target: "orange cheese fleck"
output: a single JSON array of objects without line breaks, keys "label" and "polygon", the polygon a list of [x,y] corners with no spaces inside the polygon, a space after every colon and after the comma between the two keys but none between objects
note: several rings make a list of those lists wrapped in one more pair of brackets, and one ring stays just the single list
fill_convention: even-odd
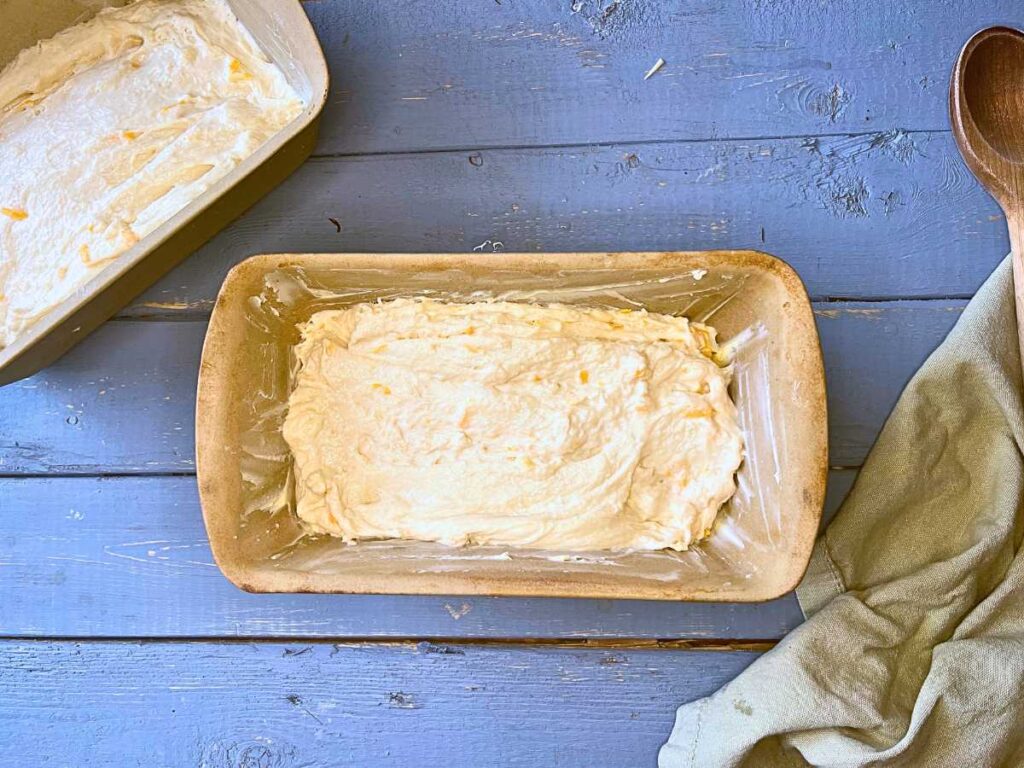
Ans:
[{"label": "orange cheese fleck", "polygon": [[250,77],[249,73],[245,70],[241,63],[238,59],[233,58],[230,63],[229,68],[230,72],[229,79],[233,81],[247,79]]},{"label": "orange cheese fleck", "polygon": [[0,213],[16,221],[20,221],[28,218],[28,213],[23,209],[18,208],[0,207]]},{"label": "orange cheese fleck", "polygon": [[698,409],[693,409],[682,412],[681,415],[684,418],[708,418],[714,415],[713,409],[709,408],[696,408]]}]

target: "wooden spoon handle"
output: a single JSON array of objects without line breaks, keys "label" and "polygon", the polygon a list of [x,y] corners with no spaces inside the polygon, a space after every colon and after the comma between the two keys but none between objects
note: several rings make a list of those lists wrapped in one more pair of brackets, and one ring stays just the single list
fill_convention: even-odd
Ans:
[{"label": "wooden spoon handle", "polygon": [[1013,275],[1013,280],[1017,323],[1018,343],[1022,363],[1024,363],[1024,210],[1018,209],[1009,209],[1005,211],[1010,240]]}]

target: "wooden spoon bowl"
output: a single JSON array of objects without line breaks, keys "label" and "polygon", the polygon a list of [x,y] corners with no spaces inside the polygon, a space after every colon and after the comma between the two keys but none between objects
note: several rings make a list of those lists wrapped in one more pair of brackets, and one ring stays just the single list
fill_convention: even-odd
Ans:
[{"label": "wooden spoon bowl", "polygon": [[991,27],[978,32],[966,43],[957,60],[950,85],[950,111],[953,134],[968,167],[999,203],[1006,217],[1012,253],[1019,340],[1024,338],[1024,32],[1007,27]]}]

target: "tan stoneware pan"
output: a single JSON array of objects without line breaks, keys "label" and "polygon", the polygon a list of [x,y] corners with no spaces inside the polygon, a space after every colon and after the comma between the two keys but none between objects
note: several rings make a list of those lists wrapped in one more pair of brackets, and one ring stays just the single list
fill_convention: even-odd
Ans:
[{"label": "tan stoneware pan", "polygon": [[[825,385],[818,339],[808,297],[794,270],[772,256],[750,250],[681,253],[487,254],[436,255],[296,254],[254,256],[232,269],[222,287],[213,312],[202,355],[196,418],[198,483],[205,521],[215,559],[228,578],[242,588],[254,592],[418,593],[703,600],[758,601],[776,597],[795,587],[807,566],[823,503],[827,466]],[[280,433],[291,385],[292,348],[299,337],[298,326],[317,310],[401,296],[428,296],[455,301],[505,300],[638,308],[686,316],[712,323],[734,355],[733,393],[748,448],[735,494],[708,540],[687,552],[563,552],[472,546],[461,548],[411,541],[364,541],[349,546],[332,537],[307,535],[294,516],[290,452]]]},{"label": "tan stoneware pan", "polygon": [[[319,116],[326,99],[328,76],[325,60],[314,32],[298,0],[229,0],[229,4],[266,54],[281,68],[306,105],[301,115],[207,191],[135,245],[6,348],[0,349],[0,386],[32,374],[50,364],[288,176],[311,152],[316,140]],[[125,3],[90,0],[5,0],[0,3],[0,70],[23,49],[95,14],[102,7]]]}]

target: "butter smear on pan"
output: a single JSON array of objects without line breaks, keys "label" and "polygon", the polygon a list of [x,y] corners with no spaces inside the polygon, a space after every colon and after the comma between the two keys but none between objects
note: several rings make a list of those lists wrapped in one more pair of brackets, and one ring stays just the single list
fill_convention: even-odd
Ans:
[{"label": "butter smear on pan", "polygon": [[389,538],[574,551],[684,549],[710,532],[719,509],[735,492],[735,473],[744,455],[736,409],[727,391],[731,369],[720,364],[714,329],[682,318],[639,311],[509,303],[452,304],[429,300],[400,299],[318,312],[302,328],[284,434],[294,456],[297,513],[310,530],[345,539]]},{"label": "butter smear on pan", "polygon": [[157,228],[240,163],[302,111],[302,101],[222,0],[144,0],[124,7],[102,11],[92,19],[25,50],[0,73],[0,348],[11,344],[19,334],[76,291],[133,244]]}]

